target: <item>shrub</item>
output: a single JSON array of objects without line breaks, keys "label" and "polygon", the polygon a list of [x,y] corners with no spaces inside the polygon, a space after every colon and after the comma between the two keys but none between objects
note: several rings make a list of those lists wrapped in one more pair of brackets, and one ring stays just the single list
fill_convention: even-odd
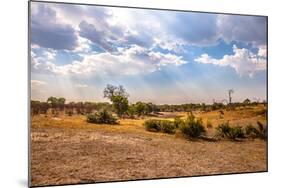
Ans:
[{"label": "shrub", "polygon": [[244,132],[241,126],[234,126],[236,127],[232,127],[230,133],[230,139],[242,138],[246,137],[245,136]]},{"label": "shrub", "polygon": [[144,123],[145,129],[148,131],[155,132],[159,132],[161,130],[161,126],[159,125],[161,125],[160,120],[150,119],[148,121],[147,119]]},{"label": "shrub", "polygon": [[167,120],[162,120],[160,121],[161,125],[161,131],[165,133],[172,134],[176,133],[175,132],[176,127],[174,123],[174,122]]},{"label": "shrub", "polygon": [[225,122],[221,124],[219,124],[219,125],[216,129],[217,131],[217,135],[220,136],[224,138],[225,137],[229,137],[230,132],[231,128],[229,125],[229,122]]},{"label": "shrub", "polygon": [[180,130],[186,137],[195,138],[199,137],[206,132],[206,131],[203,125],[202,119],[196,119],[194,115],[192,114],[190,114],[187,118],[185,122],[182,124],[181,124],[179,128]]},{"label": "shrub", "polygon": [[222,136],[220,137],[232,139],[234,140],[238,138],[244,138],[244,132],[241,126],[237,126],[231,127],[229,124],[229,122],[225,122],[221,124],[216,128],[217,130],[217,135]]},{"label": "shrub", "polygon": [[248,125],[245,127],[246,135],[250,137],[257,138],[266,139],[267,137],[267,126],[265,126],[260,122],[258,121],[257,123],[258,127],[255,127],[250,124],[251,125]]},{"label": "shrub", "polygon": [[175,117],[174,122],[175,127],[178,128],[179,128],[181,124],[184,124],[184,121],[179,117]]},{"label": "shrub", "polygon": [[93,114],[91,114],[87,115],[87,121],[88,123],[105,124],[118,124],[117,119],[118,118],[116,118],[106,110],[104,110],[106,109],[102,110]]},{"label": "shrub", "polygon": [[257,137],[255,136],[259,134],[258,128],[257,130],[252,124],[251,124],[250,124],[245,127],[245,131],[246,135],[252,137]]},{"label": "shrub", "polygon": [[161,132],[165,133],[174,134],[175,132],[176,126],[175,128],[174,122],[167,120],[163,120],[149,119],[151,120],[146,120],[144,123],[145,128],[147,131],[156,132]]}]

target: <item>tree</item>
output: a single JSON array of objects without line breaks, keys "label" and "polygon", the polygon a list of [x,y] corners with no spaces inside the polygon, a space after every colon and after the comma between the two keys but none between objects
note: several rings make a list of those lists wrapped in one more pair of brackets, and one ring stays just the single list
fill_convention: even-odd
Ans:
[{"label": "tree", "polygon": [[128,99],[123,96],[119,95],[115,95],[117,96],[113,96],[111,99],[113,103],[113,106],[116,111],[118,117],[122,117],[128,109],[129,105]]},{"label": "tree", "polygon": [[59,109],[62,110],[64,110],[65,104],[65,100],[66,102],[65,98],[58,98],[57,100]]},{"label": "tree", "polygon": [[146,108],[145,104],[139,101],[139,103],[138,101],[135,105],[135,111],[138,116],[144,115],[145,113],[145,108]]},{"label": "tree", "polygon": [[31,104],[31,115],[38,115],[40,112],[40,101],[33,101],[32,99]]},{"label": "tree", "polygon": [[117,86],[119,87],[113,85],[107,84],[106,88],[104,90],[104,98],[107,98],[111,100],[112,97],[115,96],[123,96],[124,98],[128,98],[129,96],[125,89],[122,85]]},{"label": "tree", "polygon": [[77,114],[82,114],[83,116],[84,112],[84,106],[83,102],[76,102],[75,105],[75,107]]},{"label": "tree", "polygon": [[134,116],[136,113],[136,109],[135,104],[130,104],[132,105],[129,105],[127,112],[127,113],[130,118],[134,118]]},{"label": "tree", "polygon": [[229,99],[229,103],[230,105],[232,101],[232,97],[231,94],[235,92],[233,91],[235,90],[231,89],[229,90],[228,91]]},{"label": "tree", "polygon": [[50,108],[50,104],[46,102],[40,102],[40,109],[41,113],[46,114],[47,114],[48,109]]},{"label": "tree", "polygon": [[251,103],[250,98],[249,100],[248,98],[244,100],[243,103],[246,104],[250,104]]},{"label": "tree", "polygon": [[110,99],[113,104],[114,109],[115,109],[118,116],[118,117],[122,117],[128,109],[129,106],[128,97],[129,96],[125,89],[122,85],[116,86],[115,86],[108,84],[104,90],[104,97]]},{"label": "tree", "polygon": [[58,105],[59,103],[57,98],[55,97],[51,97],[53,96],[49,97],[47,100],[47,103],[51,104],[52,112],[52,114],[56,114],[54,113],[57,112]]}]

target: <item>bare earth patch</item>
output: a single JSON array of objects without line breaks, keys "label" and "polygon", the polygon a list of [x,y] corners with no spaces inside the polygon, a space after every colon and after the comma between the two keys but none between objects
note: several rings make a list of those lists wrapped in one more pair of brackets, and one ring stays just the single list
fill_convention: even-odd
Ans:
[{"label": "bare earth patch", "polygon": [[140,122],[129,120],[122,120],[120,125],[107,127],[109,125],[89,125],[81,118],[68,117],[63,118],[59,121],[43,117],[32,118],[31,143],[31,178],[32,186],[96,182],[139,179],[161,178],[168,177],[230,173],[263,171],[267,171],[266,160],[266,142],[258,139],[254,140],[246,140],[242,142],[224,141],[215,142],[201,141],[189,141],[173,135],[146,132]]}]

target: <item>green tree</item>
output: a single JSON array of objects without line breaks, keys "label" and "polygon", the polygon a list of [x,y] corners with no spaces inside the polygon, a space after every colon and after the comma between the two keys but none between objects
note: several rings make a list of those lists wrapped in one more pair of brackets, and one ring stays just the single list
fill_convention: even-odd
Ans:
[{"label": "green tree", "polygon": [[122,85],[118,86],[119,87],[112,85],[108,84],[104,90],[104,97],[110,99],[113,104],[113,106],[115,110],[118,117],[122,117],[128,109],[129,106],[128,97],[129,96],[125,89]]},{"label": "green tree", "polygon": [[66,102],[65,98],[58,98],[57,100],[58,104],[58,108],[61,110],[64,110],[65,104],[65,100]]},{"label": "green tree", "polygon": [[138,101],[135,105],[135,111],[138,117],[139,116],[146,114],[145,113],[146,108],[145,104],[139,101],[139,103]]},{"label": "green tree", "polygon": [[52,96],[47,99],[47,104],[48,102],[51,106],[52,110],[52,114],[53,114],[57,113],[58,103],[59,105],[58,99],[55,97]]}]

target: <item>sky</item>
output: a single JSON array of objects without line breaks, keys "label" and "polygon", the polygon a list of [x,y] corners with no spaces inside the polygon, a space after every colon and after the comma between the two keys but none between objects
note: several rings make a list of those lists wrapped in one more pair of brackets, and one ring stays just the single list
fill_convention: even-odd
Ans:
[{"label": "sky", "polygon": [[51,96],[66,98],[66,102],[75,101],[107,101],[103,96],[103,91],[107,84],[118,85],[123,85],[129,94],[129,101],[133,103],[140,101],[163,104],[204,103],[220,102],[228,98],[228,90],[233,89],[233,101],[242,101],[247,98],[253,101],[266,99],[267,77],[266,73],[267,65],[267,22],[266,17],[203,13],[159,10],[123,8],[96,6],[35,2],[31,2],[30,13],[30,42],[31,56],[30,60],[31,74],[31,99],[45,101]]}]

